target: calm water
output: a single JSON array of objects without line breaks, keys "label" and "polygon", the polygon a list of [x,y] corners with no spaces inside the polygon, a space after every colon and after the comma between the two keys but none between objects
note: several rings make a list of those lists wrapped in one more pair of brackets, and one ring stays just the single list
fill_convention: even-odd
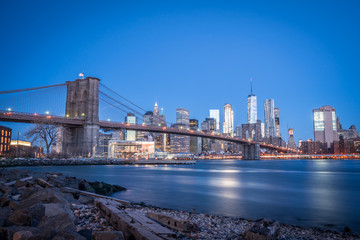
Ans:
[{"label": "calm water", "polygon": [[356,160],[277,160],[255,161],[225,160],[212,160],[210,161],[198,161],[196,165],[182,166],[71,166],[55,167],[33,167],[29,169],[40,171],[49,171],[60,172],[92,181],[102,181],[127,187],[127,191],[114,194],[117,198],[169,208],[191,211],[196,205],[196,212],[255,219],[264,218],[270,218],[285,223],[307,226],[314,226],[340,230],[345,226],[350,226],[353,230],[360,233],[360,161]]}]

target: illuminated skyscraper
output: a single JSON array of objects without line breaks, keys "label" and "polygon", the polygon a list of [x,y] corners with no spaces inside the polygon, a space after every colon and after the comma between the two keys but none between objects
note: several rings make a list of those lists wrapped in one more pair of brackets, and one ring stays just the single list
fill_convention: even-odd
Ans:
[{"label": "illuminated skyscraper", "polygon": [[224,116],[223,129],[223,133],[233,137],[234,133],[234,112],[233,112],[231,104],[225,104],[224,109]]},{"label": "illuminated skyscraper", "polygon": [[188,110],[184,108],[177,108],[176,111],[176,123],[179,124],[183,124],[186,126],[184,127],[189,127],[189,110]]},{"label": "illuminated skyscraper", "polygon": [[288,148],[296,149],[297,148],[294,137],[293,133],[293,129],[289,129],[288,132],[289,136],[288,143]]},{"label": "illuminated skyscraper", "polygon": [[327,143],[327,147],[330,148],[332,142],[338,140],[337,131],[336,109],[331,107],[332,106],[327,105],[327,106],[320,107],[319,109],[313,109],[314,136],[315,142],[319,141],[320,142]]},{"label": "illuminated skyscraper", "polygon": [[218,109],[210,109],[210,118],[211,118],[215,119],[216,123],[216,132],[220,133],[220,110]]},{"label": "illuminated skyscraper", "polygon": [[265,122],[265,137],[267,138],[276,136],[275,118],[274,105],[274,99],[265,99],[264,102],[264,112]]},{"label": "illuminated skyscraper", "polygon": [[[136,131],[132,130],[126,130],[125,137],[126,140],[129,141],[135,141],[137,140],[137,136]],[[126,117],[125,116],[125,121],[126,123],[134,125],[137,124],[137,120],[136,116],[132,113],[128,113]]]},{"label": "illuminated skyscraper", "polygon": [[153,124],[157,126],[160,121],[159,118],[159,110],[157,102],[156,101],[154,106],[153,113]]},{"label": "illuminated skyscraper", "polygon": [[251,92],[247,99],[247,108],[248,120],[248,124],[252,124],[256,123],[257,119],[257,97],[253,94],[252,87],[252,78],[251,81]]},{"label": "illuminated skyscraper", "polygon": [[280,117],[279,108],[274,108],[275,121],[275,125],[276,137],[281,137],[280,126]]}]

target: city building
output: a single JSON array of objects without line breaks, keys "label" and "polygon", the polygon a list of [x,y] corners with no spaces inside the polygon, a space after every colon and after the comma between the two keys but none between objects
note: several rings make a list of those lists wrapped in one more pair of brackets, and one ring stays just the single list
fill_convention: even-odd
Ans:
[{"label": "city building", "polygon": [[306,141],[301,141],[299,144],[299,148],[302,154],[328,154],[329,152],[326,142],[318,142],[320,141],[315,142],[310,139]]},{"label": "city building", "polygon": [[265,123],[261,123],[261,138],[265,138]]},{"label": "city building", "polygon": [[297,148],[294,137],[293,133],[293,129],[291,128],[289,129],[288,130],[288,137],[289,135],[288,142],[288,148],[294,149],[298,149]]},{"label": "city building", "polygon": [[[154,120],[153,116],[153,112],[151,111],[147,111],[143,116],[143,125],[150,126],[154,125],[153,120]],[[137,140],[144,141],[148,141],[148,140],[152,141],[153,139],[152,133],[143,131],[138,131],[137,134]]]},{"label": "city building", "polygon": [[275,117],[274,106],[274,99],[265,99],[264,102],[264,112],[265,134],[265,138],[274,137],[276,137]]},{"label": "city building", "polygon": [[186,128],[189,127],[189,110],[188,110],[184,108],[177,108],[176,111],[176,123],[179,124],[184,124]]},{"label": "city building", "polygon": [[337,125],[336,110],[329,105],[321,107],[318,109],[313,109],[313,116],[314,132],[314,136],[315,142],[317,142],[326,143],[328,148],[330,148],[332,143],[338,139],[337,129]]},{"label": "city building", "polygon": [[216,127],[215,131],[218,133],[222,132],[220,130],[220,110],[218,109],[210,109],[209,111],[210,115],[209,113],[210,116],[208,117],[215,119],[216,123]]},{"label": "city building", "polygon": [[279,108],[274,108],[275,122],[275,136],[277,137],[281,137],[280,126],[280,117]]},{"label": "city building", "polygon": [[247,108],[248,124],[255,124],[257,121],[257,99],[256,95],[253,94],[252,82],[252,78],[251,80],[251,92],[247,99]]},{"label": "city building", "polygon": [[154,158],[155,149],[155,145],[154,141],[137,141],[117,140],[110,140],[109,142],[108,157],[111,158],[123,158],[127,159],[146,158]]},{"label": "city building", "polygon": [[0,138],[1,136],[0,145],[0,156],[1,156],[7,153],[10,149],[10,145],[11,139],[12,129],[9,128],[4,126],[0,126]]},{"label": "city building", "polygon": [[160,123],[159,110],[157,102],[156,101],[154,106],[153,113],[153,122],[151,122],[155,125],[158,125]]},{"label": "city building", "polygon": [[11,140],[10,145],[10,151],[8,152],[8,156],[13,157],[41,157],[43,154],[43,149],[39,147],[35,146],[32,146],[31,142],[20,140]]},{"label": "city building", "polygon": [[[201,144],[201,139],[202,138],[198,137],[191,136],[190,139],[190,152],[194,154],[196,154],[201,153],[202,149]],[[190,129],[194,131],[198,131],[199,127],[198,120],[196,119],[190,119],[189,121]]]},{"label": "city building", "polygon": [[[173,153],[189,153],[190,151],[190,136],[171,134],[170,135],[170,152]],[[186,129],[189,125],[178,123],[171,125],[172,128],[182,129]]]},{"label": "city building", "polygon": [[241,126],[237,126],[235,129],[235,137],[242,138],[242,127]]},{"label": "city building", "polygon": [[113,134],[111,133],[107,133],[99,132],[99,143],[98,143],[96,152],[97,156],[103,157],[107,157],[108,155],[108,151],[109,141],[112,140]]},{"label": "city building", "polygon": [[233,112],[231,104],[225,104],[224,109],[224,116],[223,129],[223,133],[232,137],[233,137],[234,133],[234,112]]},{"label": "city building", "polygon": [[[137,139],[137,132],[133,130],[126,130],[125,135],[125,140],[130,141],[136,141]],[[132,113],[128,113],[126,117],[125,118],[125,123],[134,125],[137,124],[137,120],[136,116]]]},{"label": "city building", "polygon": [[359,137],[359,134],[357,130],[355,125],[351,125],[349,129],[343,129],[341,124],[336,125],[338,126],[337,129],[338,139],[341,140],[341,139],[346,140],[357,138]]}]

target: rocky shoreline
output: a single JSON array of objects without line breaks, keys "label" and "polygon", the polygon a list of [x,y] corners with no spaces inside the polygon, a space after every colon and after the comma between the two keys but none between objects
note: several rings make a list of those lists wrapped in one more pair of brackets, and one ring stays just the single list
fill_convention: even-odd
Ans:
[{"label": "rocky shoreline", "polygon": [[63,159],[31,158],[27,159],[23,158],[10,159],[6,158],[4,159],[0,159],[0,167],[8,167],[31,166],[55,166],[78,165],[133,165],[137,164],[142,165],[153,165],[164,164],[183,165],[194,164],[197,162],[194,160],[167,160],[161,159],[163,160],[153,159],[145,159],[131,160],[123,159],[101,158],[102,159],[94,158],[75,158]]},{"label": "rocky shoreline", "polygon": [[[119,231],[118,226],[112,226],[104,215],[94,203],[94,199],[101,196],[95,194],[110,195],[117,191],[125,190],[125,188],[100,182],[91,182],[57,173],[43,173],[12,169],[0,169],[0,239],[108,239],[124,239],[124,235]],[[180,231],[170,227],[174,233],[171,239],[360,239],[360,235],[351,233],[351,229],[347,228],[342,232],[338,232],[316,228],[303,228],[280,223],[265,219],[255,221],[241,218],[235,218],[166,209],[135,203],[124,202],[121,207],[144,217],[150,213],[164,215],[186,222],[191,227],[191,231]],[[82,191],[90,192],[84,196]]]}]

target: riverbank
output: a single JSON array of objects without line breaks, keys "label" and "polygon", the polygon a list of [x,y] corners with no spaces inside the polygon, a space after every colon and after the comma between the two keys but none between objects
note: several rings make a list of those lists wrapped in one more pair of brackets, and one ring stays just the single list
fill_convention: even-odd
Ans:
[{"label": "riverbank", "polygon": [[[94,205],[94,200],[103,198],[95,194],[109,195],[125,188],[100,182],[91,182],[57,173],[30,172],[26,170],[0,169],[0,198],[1,202],[0,227],[0,239],[96,239],[92,236],[110,235],[114,237],[109,239],[121,238],[122,234],[118,230],[118,226],[112,226],[101,211]],[[132,203],[121,200],[121,208],[143,218],[150,213],[165,215],[187,222],[191,230],[183,232],[172,228],[168,230],[174,232],[174,239],[360,239],[360,235],[351,234],[351,229],[346,228],[344,232],[338,232],[314,228],[303,228],[280,223],[269,220],[254,220],[219,216],[192,212],[178,211],[145,205],[144,203]],[[81,191],[89,191],[85,196]],[[19,236],[23,238],[14,238]]]},{"label": "riverbank", "polygon": [[161,159],[163,160],[155,159],[140,159],[134,160],[105,158],[107,159],[89,158],[81,158],[59,159],[51,159],[31,158],[27,159],[21,158],[17,158],[13,159],[0,159],[0,167],[4,167],[35,166],[56,166],[79,165],[137,165],[135,164],[142,165],[163,165],[167,164],[172,165],[185,165],[194,164],[197,162],[194,160],[171,160]]}]

